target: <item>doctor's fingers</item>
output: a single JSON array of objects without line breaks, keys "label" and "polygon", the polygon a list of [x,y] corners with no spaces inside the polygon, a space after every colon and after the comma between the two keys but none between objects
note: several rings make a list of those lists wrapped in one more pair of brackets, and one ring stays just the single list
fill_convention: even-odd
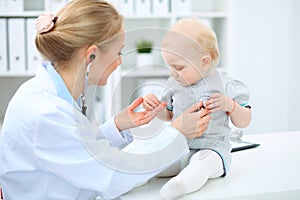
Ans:
[{"label": "doctor's fingers", "polygon": [[128,110],[131,111],[135,110],[139,105],[143,103],[143,99],[144,98],[141,97],[137,98],[137,99],[133,101],[133,103],[128,106]]},{"label": "doctor's fingers", "polygon": [[211,119],[210,115],[206,115],[206,116],[200,118],[199,122],[198,120],[198,124],[201,128],[202,127],[206,129],[207,128],[209,123]]},{"label": "doctor's fingers", "polygon": [[155,116],[154,116],[148,113],[151,113],[149,112],[142,116],[133,120],[133,124],[134,122],[135,126],[139,126],[147,124],[152,120]]},{"label": "doctor's fingers", "polygon": [[164,103],[161,103],[154,109],[150,111],[143,112],[139,113],[144,115],[142,116],[141,116],[135,120],[135,124],[139,126],[142,125],[147,124],[156,117],[159,112],[160,112],[165,108],[167,103],[166,102],[162,102]]},{"label": "doctor's fingers", "polygon": [[199,102],[194,104],[185,110],[183,113],[191,113],[199,111],[202,107],[203,105],[203,101],[201,101]]},{"label": "doctor's fingers", "polygon": [[156,107],[152,110],[147,113],[146,116],[147,117],[153,118],[152,119],[156,117],[158,113],[162,111],[166,106],[168,104],[165,102],[160,103],[157,107]]},{"label": "doctor's fingers", "polygon": [[206,130],[207,130],[210,120],[210,116],[208,115],[205,116],[200,118],[197,122],[196,124],[195,122],[195,128],[194,126],[195,130],[194,137],[201,137]]},{"label": "doctor's fingers", "polygon": [[153,109],[150,113],[150,115],[154,116],[153,117],[153,118],[166,107],[167,103],[165,102],[161,102],[163,103],[158,104],[158,106]]},{"label": "doctor's fingers", "polygon": [[153,112],[157,114],[161,111],[167,106],[167,102],[161,102],[159,101],[157,105],[153,106],[154,105],[149,105],[149,107],[153,108],[151,109],[152,111]]},{"label": "doctor's fingers", "polygon": [[134,112],[128,113],[128,117],[126,121],[128,122],[126,122],[130,129],[131,128],[136,127],[142,125],[143,125],[143,122],[144,124],[146,120],[144,120],[149,118],[148,113],[150,111],[144,111],[142,112]]}]

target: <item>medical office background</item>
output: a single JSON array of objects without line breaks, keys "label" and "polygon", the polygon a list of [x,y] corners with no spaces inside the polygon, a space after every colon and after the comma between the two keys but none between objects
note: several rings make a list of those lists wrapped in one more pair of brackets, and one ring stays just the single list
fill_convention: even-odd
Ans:
[{"label": "medical office background", "polygon": [[[251,125],[243,131],[247,134],[254,134],[300,130],[300,62],[299,58],[300,46],[300,1],[295,0],[165,0],[117,0],[112,1],[125,17],[125,27],[127,31],[148,27],[155,27],[168,28],[177,20],[184,17],[192,16],[201,18],[216,31],[221,51],[221,61],[219,69],[229,75],[246,83],[250,90],[253,118]],[[0,127],[9,101],[20,84],[33,76],[40,58],[34,46],[34,19],[41,13],[48,11],[55,13],[67,1],[61,0],[0,0]],[[101,89],[96,89],[93,97],[94,109],[97,109],[99,119],[104,120],[112,114],[112,105],[118,111],[125,106],[137,86],[150,81],[154,82],[166,79],[169,75],[157,50],[154,54],[154,61],[161,65],[145,68],[135,67],[137,54],[133,52],[124,57],[124,61],[122,65],[114,74],[106,87]],[[137,31],[135,37],[127,38],[125,52],[134,49],[136,42],[144,38],[152,40],[157,46],[161,39],[142,31]],[[118,91],[117,96],[114,91]]]}]

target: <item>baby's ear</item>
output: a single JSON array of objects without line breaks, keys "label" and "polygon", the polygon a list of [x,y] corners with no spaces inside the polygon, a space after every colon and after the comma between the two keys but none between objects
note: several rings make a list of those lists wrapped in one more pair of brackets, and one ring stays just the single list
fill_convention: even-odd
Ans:
[{"label": "baby's ear", "polygon": [[211,57],[209,55],[205,55],[201,57],[201,68],[204,70],[209,70],[211,66]]}]

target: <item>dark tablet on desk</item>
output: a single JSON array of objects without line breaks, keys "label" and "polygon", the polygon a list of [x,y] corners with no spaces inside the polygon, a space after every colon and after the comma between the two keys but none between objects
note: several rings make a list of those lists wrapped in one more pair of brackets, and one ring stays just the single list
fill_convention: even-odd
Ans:
[{"label": "dark tablet on desk", "polygon": [[239,142],[231,141],[230,142],[232,146],[232,151],[230,152],[234,152],[248,149],[254,148],[260,145],[261,144],[254,143],[243,141]]}]

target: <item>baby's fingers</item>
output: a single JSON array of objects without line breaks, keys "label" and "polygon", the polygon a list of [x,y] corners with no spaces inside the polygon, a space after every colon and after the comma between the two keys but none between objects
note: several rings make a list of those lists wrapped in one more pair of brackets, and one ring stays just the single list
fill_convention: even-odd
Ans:
[{"label": "baby's fingers", "polygon": [[220,93],[215,93],[211,95],[210,98],[210,99],[219,98],[223,95]]},{"label": "baby's fingers", "polygon": [[149,104],[153,106],[157,106],[161,103],[160,102],[157,97],[153,94],[149,94],[144,97],[144,101],[145,101]]},{"label": "baby's fingers", "polygon": [[148,102],[144,101],[143,104],[143,108],[148,111],[153,110],[156,106]]}]

